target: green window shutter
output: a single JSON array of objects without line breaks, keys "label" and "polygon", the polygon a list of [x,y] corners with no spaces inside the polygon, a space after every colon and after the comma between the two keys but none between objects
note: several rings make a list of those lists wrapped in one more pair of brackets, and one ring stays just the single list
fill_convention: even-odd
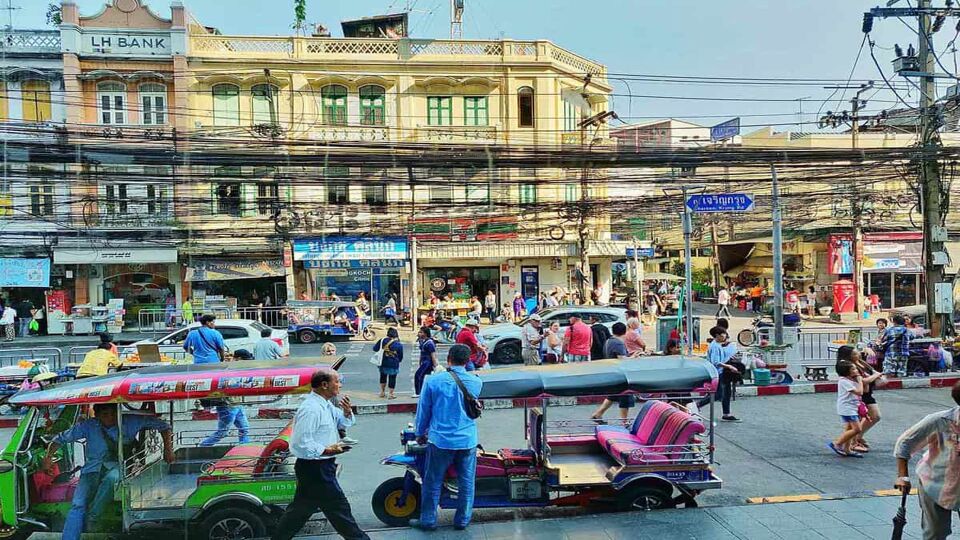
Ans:
[{"label": "green window shutter", "polygon": [[240,126],[239,95],[239,87],[228,84],[219,84],[214,86],[212,90],[213,102],[213,120],[214,126]]},{"label": "green window shutter", "polygon": [[487,126],[489,121],[488,116],[488,98],[484,96],[466,96],[464,99],[464,124],[467,126]]}]

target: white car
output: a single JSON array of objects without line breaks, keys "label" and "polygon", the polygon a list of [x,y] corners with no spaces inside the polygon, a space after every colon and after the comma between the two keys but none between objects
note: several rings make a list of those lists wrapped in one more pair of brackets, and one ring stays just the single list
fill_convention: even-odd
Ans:
[{"label": "white car", "polygon": [[[481,329],[480,334],[490,353],[490,362],[498,364],[509,364],[522,362],[520,335],[522,327],[528,322],[526,318],[516,323],[500,323]],[[542,318],[544,328],[548,327],[554,322],[559,322],[561,335],[569,325],[569,318],[571,314],[578,314],[586,324],[591,315],[595,315],[600,322],[609,328],[616,322],[626,323],[626,310],[622,308],[605,306],[561,306],[542,310],[536,313]]]},{"label": "white car", "polygon": [[[270,328],[260,322],[252,320],[240,319],[216,319],[214,328],[221,333],[228,350],[233,351],[244,349],[252,354],[255,345],[261,338],[261,331]],[[183,344],[189,331],[199,327],[200,323],[196,322],[188,326],[156,339],[141,340],[129,346],[121,347],[119,352],[121,356],[136,352],[136,345],[143,344],[159,344],[161,354],[183,354]],[[285,356],[289,354],[289,339],[286,329],[271,329],[271,339],[279,344]]]}]

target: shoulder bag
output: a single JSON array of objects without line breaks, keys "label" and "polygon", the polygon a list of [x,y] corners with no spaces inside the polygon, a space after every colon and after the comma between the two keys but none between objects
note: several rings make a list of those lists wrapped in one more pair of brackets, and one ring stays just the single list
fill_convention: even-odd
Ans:
[{"label": "shoulder bag", "polygon": [[455,371],[450,370],[449,372],[459,388],[463,396],[465,412],[470,419],[477,419],[481,417],[483,409],[483,404],[467,390],[465,386]]},{"label": "shoulder bag", "polygon": [[380,367],[382,364],[383,355],[386,348],[384,341],[388,338],[385,338],[379,342],[380,347],[379,350],[375,351],[373,355],[370,359],[370,363],[378,367]]}]

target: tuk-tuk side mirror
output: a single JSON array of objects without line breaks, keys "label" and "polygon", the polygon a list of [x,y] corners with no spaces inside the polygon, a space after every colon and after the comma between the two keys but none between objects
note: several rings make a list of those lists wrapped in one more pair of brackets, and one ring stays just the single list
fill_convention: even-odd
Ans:
[{"label": "tuk-tuk side mirror", "polygon": [[14,465],[12,462],[5,460],[0,460],[0,474],[8,473],[14,469]]}]

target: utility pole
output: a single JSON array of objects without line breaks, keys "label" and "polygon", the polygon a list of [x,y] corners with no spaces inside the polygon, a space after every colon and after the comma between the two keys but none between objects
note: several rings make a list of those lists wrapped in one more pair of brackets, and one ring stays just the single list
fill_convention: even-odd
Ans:
[{"label": "utility pole", "polygon": [[[863,254],[864,249],[863,242],[862,203],[857,193],[852,193],[851,198],[853,225],[853,271],[856,294],[855,303],[857,315],[857,319],[861,319],[865,310],[864,299]],[[859,111],[866,105],[866,101],[861,99],[861,94],[873,88],[873,81],[862,85],[851,100],[852,126],[852,148],[857,150],[859,135]]]},{"label": "utility pole", "polygon": [[[931,19],[929,13],[921,12],[919,16],[919,33],[920,39],[918,60],[923,73],[920,86],[921,138],[922,157],[921,170],[921,178],[924,264],[925,268],[925,291],[927,315],[933,337],[941,336],[942,326],[940,316],[936,313],[935,304],[937,285],[943,281],[943,268],[935,263],[934,253],[944,251],[943,241],[939,237],[941,226],[941,186],[937,156],[939,145],[937,110],[934,105],[936,88],[934,75],[935,61],[932,45]],[[918,0],[918,9],[931,8],[931,0]]]},{"label": "utility pole", "polygon": [[[581,304],[586,304],[589,294],[587,284],[591,279],[588,246],[589,233],[588,229],[589,193],[587,181],[588,167],[586,160],[586,152],[582,152],[582,162],[580,181],[580,200],[578,218],[578,243],[580,259],[580,273],[579,273]],[[580,142],[581,150],[586,150],[586,122],[580,122]]]},{"label": "utility pole", "polygon": [[713,276],[714,288],[718,290],[722,284],[722,280],[719,256],[719,244],[717,236],[717,228],[718,218],[712,218],[710,222],[712,256]]},{"label": "utility pole", "polygon": [[[937,262],[935,255],[943,252],[946,233],[942,225],[941,186],[939,164],[937,159],[940,143],[938,131],[939,127],[939,109],[935,102],[936,59],[932,44],[932,34],[941,27],[946,17],[960,17],[960,9],[955,8],[952,1],[948,1],[945,8],[933,8],[931,0],[917,0],[916,7],[890,8],[895,2],[888,2],[886,8],[873,8],[864,15],[862,31],[868,34],[872,31],[873,17],[918,17],[918,53],[915,58],[909,48],[906,56],[897,45],[897,58],[894,63],[895,69],[901,76],[920,78],[920,95],[919,99],[921,155],[919,177],[922,217],[926,310],[931,332],[934,337],[942,336],[943,326],[941,318],[936,312],[936,292],[943,279],[943,268]],[[931,16],[936,16],[936,22],[931,22]]]},{"label": "utility pole", "polygon": [[781,214],[777,173],[775,165],[771,164],[772,192],[773,265],[774,297],[774,308],[773,312],[774,324],[774,345],[783,345],[783,315],[784,301],[783,278]]}]

